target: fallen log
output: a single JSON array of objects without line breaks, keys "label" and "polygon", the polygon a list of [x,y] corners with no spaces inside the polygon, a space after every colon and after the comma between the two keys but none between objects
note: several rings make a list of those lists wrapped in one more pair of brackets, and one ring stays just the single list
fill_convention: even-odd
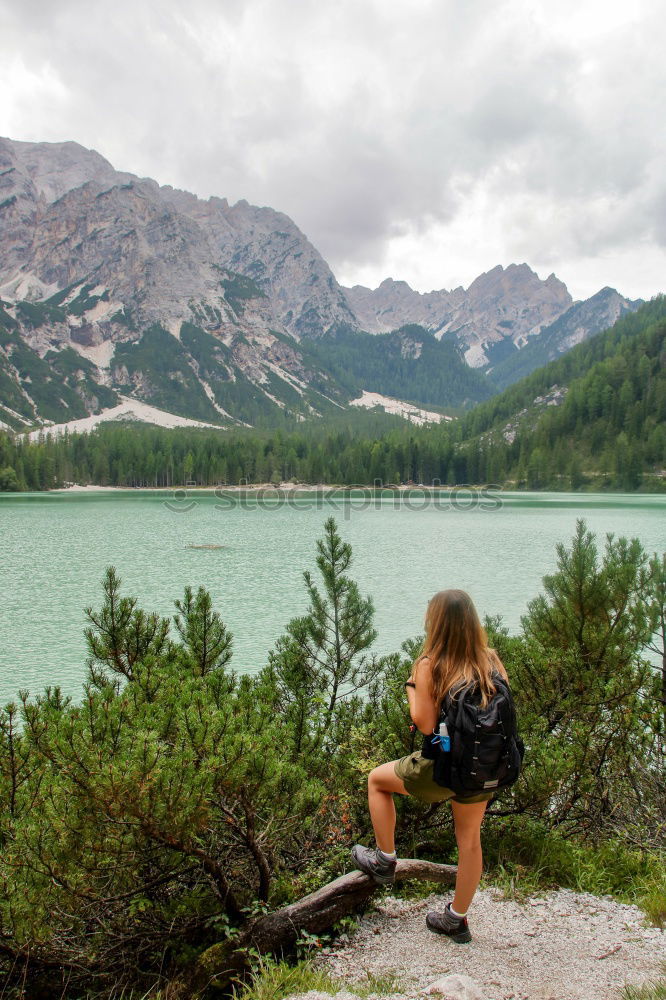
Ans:
[{"label": "fallen log", "polygon": [[[357,910],[379,887],[371,878],[355,870],[340,877],[294,903],[254,920],[246,926],[234,940],[217,943],[202,953],[189,971],[178,983],[173,982],[167,992],[168,1000],[196,1000],[211,986],[221,993],[227,992],[233,983],[251,964],[250,949],[255,954],[272,955],[292,948],[302,932],[317,934],[330,929],[343,917]],[[447,885],[454,885],[457,871],[457,867],[415,859],[399,859],[395,875],[396,881],[419,879]]]}]

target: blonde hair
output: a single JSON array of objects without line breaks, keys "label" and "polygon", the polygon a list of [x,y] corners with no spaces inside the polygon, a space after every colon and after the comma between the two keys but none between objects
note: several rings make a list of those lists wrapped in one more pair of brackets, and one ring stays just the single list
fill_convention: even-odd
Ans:
[{"label": "blonde hair", "polygon": [[493,670],[505,673],[502,664],[494,650],[489,649],[487,636],[469,594],[461,590],[452,589],[437,592],[428,603],[425,622],[426,636],[421,654],[413,666],[417,669],[421,659],[427,656],[431,666],[431,693],[438,706],[447,693],[453,689],[477,683],[481,694],[481,703],[484,708],[496,690],[492,677]]}]

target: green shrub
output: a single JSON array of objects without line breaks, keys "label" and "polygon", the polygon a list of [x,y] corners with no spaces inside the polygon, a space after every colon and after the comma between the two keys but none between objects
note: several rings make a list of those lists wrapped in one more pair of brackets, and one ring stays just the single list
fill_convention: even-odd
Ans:
[{"label": "green shrub", "polygon": [[658,924],[659,907],[663,906],[666,887],[666,865],[662,853],[637,850],[618,840],[608,840],[595,845],[590,845],[548,829],[543,823],[524,816],[518,816],[493,824],[487,823],[483,844],[488,883],[501,886],[508,895],[523,898],[533,893],[561,886],[598,895],[612,895],[620,900],[641,906],[652,921]]},{"label": "green shrub", "polygon": [[[3,943],[0,961],[3,995],[18,1000],[26,980],[33,996],[129,998],[164,988],[210,948],[225,951],[256,916],[304,894],[347,868],[349,843],[371,835],[365,792],[368,769],[411,750],[403,683],[421,643],[406,641],[401,652],[379,659],[372,656],[374,607],[350,576],[352,553],[329,518],[315,552],[318,576],[303,574],[310,607],[290,622],[262,672],[238,677],[231,671],[232,638],[205,590],[187,588],[171,620],[142,610],[135,599],[122,595],[115,570],[107,571],[101,609],[87,609],[88,673],[81,704],[65,699],[56,687],[0,711],[0,921]],[[490,807],[483,834],[488,877],[517,896],[560,885],[640,903],[656,924],[664,920],[663,783],[657,780],[661,707],[654,693],[657,679],[639,658],[658,595],[646,585],[644,555],[637,544],[609,539],[602,558],[581,524],[570,548],[560,547],[557,572],[546,579],[546,595],[530,605],[522,636],[509,637],[497,621],[488,626],[515,688],[528,755],[520,782]],[[455,860],[449,810],[400,799],[399,853]],[[264,961],[244,1000],[312,988],[312,969]],[[631,788],[640,774],[641,799]]]}]

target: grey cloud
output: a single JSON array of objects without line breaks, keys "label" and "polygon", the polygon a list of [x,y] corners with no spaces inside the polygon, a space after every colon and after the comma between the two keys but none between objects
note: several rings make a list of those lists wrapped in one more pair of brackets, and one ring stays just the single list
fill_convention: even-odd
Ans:
[{"label": "grey cloud", "polygon": [[[185,6],[173,0],[99,2],[26,0],[2,6],[1,59],[17,53],[35,70],[47,65],[66,87],[66,97],[53,96],[45,110],[29,97],[14,97],[27,132],[15,138],[75,139],[102,152],[118,167],[196,191],[266,204],[290,214],[334,267],[382,259],[389,239],[406,231],[421,233],[465,215],[466,192],[484,191],[494,212],[507,212],[508,245],[545,257],[543,219],[549,220],[550,254],[590,254],[646,236],[665,242],[664,195],[659,183],[666,157],[658,110],[665,76],[661,58],[663,33],[655,0],[638,28],[609,34],[591,52],[588,45],[549,31],[521,0],[412,0],[340,0],[332,6],[297,0],[192,0]],[[610,221],[598,207],[602,196],[618,208]]]}]

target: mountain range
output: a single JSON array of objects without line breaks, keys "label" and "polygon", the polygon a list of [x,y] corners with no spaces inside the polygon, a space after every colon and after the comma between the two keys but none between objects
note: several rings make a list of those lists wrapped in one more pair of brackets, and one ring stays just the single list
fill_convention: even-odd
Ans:
[{"label": "mountain range", "polygon": [[290,218],[272,209],[214,197],[207,199],[116,170],[102,156],[75,143],[29,143],[0,138],[0,424],[14,430],[77,419],[135,400],[202,423],[262,425],[336,413],[361,396],[380,393],[450,411],[470,407],[604,328],[641,305],[608,288],[577,304],[555,274],[542,281],[525,263],[495,268],[477,278],[469,287],[420,294],[404,282],[387,279],[376,289],[342,287],[321,255]]}]

